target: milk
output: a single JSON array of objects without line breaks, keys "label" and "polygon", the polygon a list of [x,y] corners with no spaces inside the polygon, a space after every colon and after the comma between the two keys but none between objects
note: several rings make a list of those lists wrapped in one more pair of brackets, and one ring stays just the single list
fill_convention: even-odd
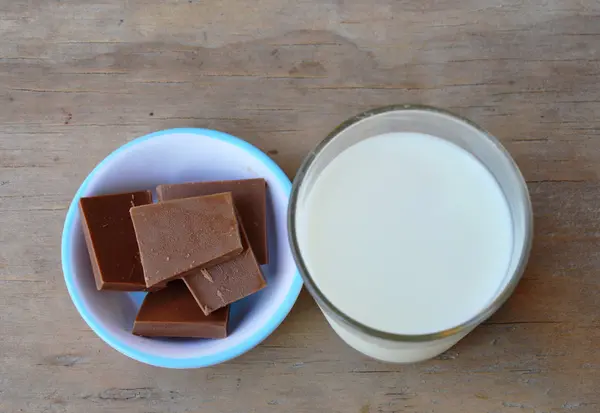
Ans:
[{"label": "milk", "polygon": [[[513,245],[511,213],[504,195],[493,175],[471,154],[454,144],[436,137],[419,133],[387,133],[360,141],[339,154],[324,168],[298,207],[298,240],[308,271],[323,294],[337,309],[360,323],[377,330],[404,335],[417,335],[435,333],[455,327],[474,317],[491,302],[505,283]],[[350,344],[375,357],[382,344],[359,336],[344,324],[328,317],[334,328]],[[412,357],[418,359],[424,354],[417,354]]]}]

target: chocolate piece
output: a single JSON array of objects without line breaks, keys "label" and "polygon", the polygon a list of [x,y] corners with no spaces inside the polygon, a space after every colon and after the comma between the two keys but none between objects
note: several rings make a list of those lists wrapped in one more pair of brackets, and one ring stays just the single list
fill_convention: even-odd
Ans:
[{"label": "chocolate piece", "polygon": [[258,291],[266,286],[266,282],[250,245],[244,229],[243,224],[240,228],[244,250],[241,254],[226,262],[215,266],[203,268],[187,276],[183,279],[202,310],[207,315],[220,308]]},{"label": "chocolate piece", "polygon": [[157,292],[152,292],[147,294],[137,315],[132,332],[136,335],[151,337],[182,337],[205,338],[223,338],[227,336],[227,326],[229,315],[229,307],[225,307],[208,315],[203,313],[185,285],[182,281],[177,280],[168,284],[166,288]]},{"label": "chocolate piece", "polygon": [[246,231],[253,251],[259,264],[268,264],[267,230],[266,221],[266,181],[262,179],[246,179],[239,180],[170,184],[157,186],[158,200],[163,201],[205,195],[209,195],[222,192],[231,192],[242,223]]},{"label": "chocolate piece", "polygon": [[152,195],[150,191],[134,192],[81,198],[79,204],[82,220],[82,225],[95,279],[97,290],[141,291],[146,288],[142,267],[139,256],[139,251],[133,226],[129,211],[131,207],[152,203]]},{"label": "chocolate piece", "polygon": [[131,208],[130,213],[133,221],[143,267],[146,286],[150,288],[158,284],[163,284],[173,279],[182,277],[192,269],[215,265],[226,261],[237,255],[243,250],[233,200],[230,193],[222,193],[208,196],[181,199]]}]

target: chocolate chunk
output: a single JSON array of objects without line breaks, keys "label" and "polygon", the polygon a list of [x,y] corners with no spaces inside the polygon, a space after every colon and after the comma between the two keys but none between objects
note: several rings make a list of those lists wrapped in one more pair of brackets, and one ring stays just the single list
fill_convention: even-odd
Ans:
[{"label": "chocolate chunk", "polygon": [[133,334],[150,337],[180,337],[203,338],[223,338],[227,336],[227,326],[229,315],[229,307],[225,307],[206,316],[202,311],[183,282],[179,280],[171,281],[164,290],[148,293],[145,298],[134,322]]},{"label": "chocolate chunk", "polygon": [[260,290],[266,286],[266,282],[250,245],[244,229],[243,224],[240,228],[244,250],[241,254],[228,261],[218,265],[201,269],[187,276],[183,279],[202,310],[207,315],[220,308]]},{"label": "chocolate chunk", "polygon": [[214,194],[224,192],[231,192],[242,223],[247,233],[250,244],[259,264],[268,264],[267,228],[266,221],[266,182],[263,178],[238,180],[173,184],[161,185],[157,187],[158,199],[160,201]]},{"label": "chocolate chunk", "polygon": [[147,288],[182,277],[191,270],[224,262],[239,254],[243,249],[232,197],[230,193],[223,193],[208,196],[182,199],[135,207],[130,210],[138,243]]},{"label": "chocolate chunk", "polygon": [[150,191],[134,192],[81,198],[79,204],[82,220],[82,225],[95,279],[97,290],[141,291],[146,288],[142,267],[139,256],[139,251],[133,226],[129,211],[132,206],[152,204],[152,195]]}]

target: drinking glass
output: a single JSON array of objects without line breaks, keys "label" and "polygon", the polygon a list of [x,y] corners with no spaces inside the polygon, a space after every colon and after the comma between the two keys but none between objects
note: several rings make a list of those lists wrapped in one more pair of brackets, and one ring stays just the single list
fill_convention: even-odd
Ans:
[{"label": "drinking glass", "polygon": [[[392,362],[416,362],[434,357],[450,348],[498,309],[509,297],[522,276],[531,249],[533,229],[532,208],[526,184],[516,164],[497,139],[470,121],[437,108],[415,105],[397,105],[374,109],[351,118],[334,129],[305,159],[294,179],[288,213],[288,222],[290,242],[293,254],[306,287],[317,303],[331,326],[345,342],[360,352],[377,359]],[[371,137],[392,132],[413,132],[432,135],[457,145],[475,156],[495,177],[507,201],[512,219],[513,245],[508,270],[498,290],[487,306],[461,324],[449,329],[428,334],[413,335],[399,334],[376,330],[353,319],[336,307],[319,288],[307,267],[299,234],[304,228],[307,198],[320,173],[342,152],[354,144]]]}]

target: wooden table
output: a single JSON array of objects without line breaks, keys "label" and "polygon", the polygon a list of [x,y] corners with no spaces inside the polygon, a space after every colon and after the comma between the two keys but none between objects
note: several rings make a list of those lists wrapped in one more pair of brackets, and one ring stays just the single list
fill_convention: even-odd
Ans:
[{"label": "wooden table", "polygon": [[[0,0],[0,389],[0,412],[136,412],[145,413],[222,412],[350,412],[479,413],[559,412],[588,413],[600,411],[600,52],[600,3],[596,0],[519,1],[515,0],[323,0],[319,1],[85,0]],[[529,267],[513,298],[491,319],[442,356],[422,364],[399,366],[369,360],[344,345],[327,325],[311,298],[304,292],[284,324],[260,346],[230,363],[194,371],[168,371],[136,363],[106,346],[79,317],[66,292],[61,271],[59,242],[67,204],[86,175],[109,151],[138,136],[160,129],[187,126],[219,129],[244,138],[266,151],[292,177],[306,153],[341,121],[358,112],[380,105],[409,102],[441,106],[468,117],[497,135],[516,158],[529,184],[536,217],[535,243]]]}]

